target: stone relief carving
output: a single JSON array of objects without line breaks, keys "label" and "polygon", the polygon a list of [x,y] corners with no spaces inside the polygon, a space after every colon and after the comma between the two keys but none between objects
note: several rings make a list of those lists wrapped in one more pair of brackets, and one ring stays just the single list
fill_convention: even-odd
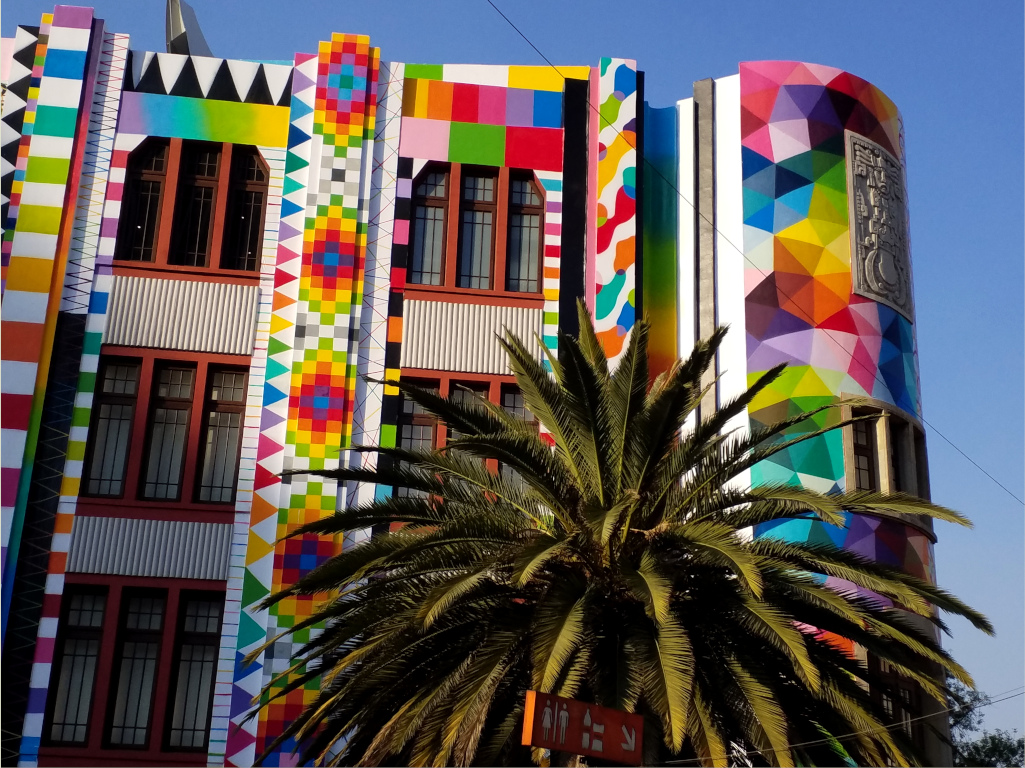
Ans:
[{"label": "stone relief carving", "polygon": [[907,223],[907,207],[903,170],[898,160],[878,144],[850,131],[846,131],[848,193],[849,197],[853,292],[887,305],[913,321],[914,316]]}]

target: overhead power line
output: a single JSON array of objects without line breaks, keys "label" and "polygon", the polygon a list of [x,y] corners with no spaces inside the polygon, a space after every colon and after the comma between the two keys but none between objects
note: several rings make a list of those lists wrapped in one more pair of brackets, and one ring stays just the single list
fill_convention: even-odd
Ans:
[{"label": "overhead power line", "polygon": [[[695,206],[650,160],[642,156],[638,158],[657,176],[732,248],[743,257],[745,261],[765,278],[769,275],[752,261],[745,252],[716,227],[715,223],[699,210]],[[947,443],[965,459],[1006,493],[1020,505],[1025,506],[1025,502],[945,435],[922,415],[921,422]],[[533,50],[561,77],[567,78],[559,69],[492,0],[485,0]],[[821,329],[835,346],[839,349],[876,381],[888,388],[887,384],[880,376],[878,370],[872,371],[840,343],[828,329]],[[636,143],[623,135],[621,131],[601,116],[599,109],[589,97],[588,102],[589,107],[598,114],[603,123],[612,129],[637,152]],[[814,319],[796,300],[777,285],[775,289],[804,314],[807,321],[814,326]]]}]

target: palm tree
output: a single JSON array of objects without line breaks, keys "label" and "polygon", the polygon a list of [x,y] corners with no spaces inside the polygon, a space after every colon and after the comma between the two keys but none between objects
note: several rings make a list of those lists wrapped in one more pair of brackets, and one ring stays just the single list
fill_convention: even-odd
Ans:
[{"label": "palm tree", "polygon": [[[356,448],[378,453],[377,469],[341,468],[322,476],[408,489],[389,498],[347,508],[295,532],[336,536],[372,528],[380,534],[329,560],[267,602],[293,595],[322,595],[326,602],[308,621],[294,628],[324,626],[277,682],[289,691],[321,675],[320,695],[268,748],[294,736],[307,758],[336,764],[417,765],[525,764],[543,755],[519,744],[527,688],[643,714],[646,764],[678,759],[690,764],[911,764],[915,749],[866,692],[872,673],[829,641],[829,633],[854,641],[943,701],[942,671],[971,685],[969,674],[907,616],[914,613],[945,629],[933,606],[993,632],[988,621],[957,598],[924,581],[832,546],[750,538],[750,527],[767,521],[808,516],[842,525],[842,511],[916,514],[968,525],[958,513],[908,495],[859,492],[825,494],[786,485],[739,488],[733,478],[779,450],[850,422],[801,431],[803,422],[836,407],[832,405],[744,435],[724,433],[724,426],[783,371],[782,365],[766,373],[746,393],[684,430],[704,391],[700,383],[726,331],[696,345],[691,355],[649,383],[646,323],[636,325],[625,353],[613,373],[581,303],[579,339],[562,336],[559,359],[549,357],[550,373],[512,333],[502,341],[518,385],[544,433],[480,398],[449,398],[401,381],[401,392],[459,432],[446,449]],[[824,587],[824,576],[837,577],[887,598],[886,604]]]}]

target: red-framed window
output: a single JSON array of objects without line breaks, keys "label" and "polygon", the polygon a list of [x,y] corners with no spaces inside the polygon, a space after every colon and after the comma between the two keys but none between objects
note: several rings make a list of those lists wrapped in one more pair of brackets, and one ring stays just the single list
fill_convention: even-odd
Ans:
[{"label": "red-framed window", "polygon": [[64,593],[40,756],[40,765],[112,764],[205,765],[225,591],[224,582],[68,574]]},{"label": "red-framed window", "polygon": [[491,301],[529,306],[542,304],[544,208],[543,190],[532,172],[505,168],[434,162],[426,165],[413,182],[406,295],[412,298]]},{"label": "red-framed window", "polygon": [[145,510],[148,504],[170,506],[178,510],[230,510],[235,499],[248,373],[238,356],[180,353],[164,350],[105,348],[100,364],[87,444],[81,494],[87,508],[93,497],[105,505],[124,503],[136,511]]},{"label": "red-framed window", "polygon": [[149,138],[129,155],[115,253],[115,272],[159,271],[187,272],[238,279],[256,279],[259,268],[269,173],[256,147],[223,143]]}]

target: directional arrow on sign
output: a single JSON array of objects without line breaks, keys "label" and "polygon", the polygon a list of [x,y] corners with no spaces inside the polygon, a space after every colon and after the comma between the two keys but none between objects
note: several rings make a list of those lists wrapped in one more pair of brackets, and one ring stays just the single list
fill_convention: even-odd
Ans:
[{"label": "directional arrow on sign", "polygon": [[633,752],[636,747],[636,730],[630,727],[629,732],[627,728],[624,724],[621,728],[624,737],[624,741],[621,745],[624,750],[628,752]]}]

